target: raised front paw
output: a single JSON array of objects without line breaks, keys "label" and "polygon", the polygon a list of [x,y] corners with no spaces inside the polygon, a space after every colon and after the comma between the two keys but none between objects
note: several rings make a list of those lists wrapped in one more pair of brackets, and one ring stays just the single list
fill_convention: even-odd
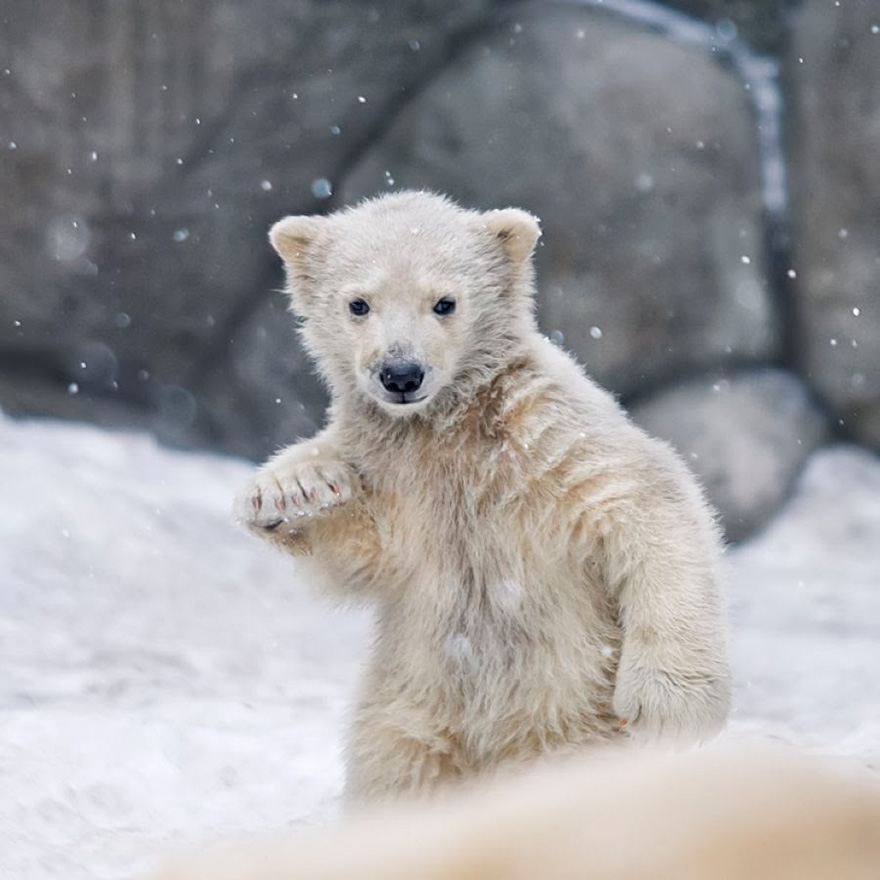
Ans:
[{"label": "raised front paw", "polygon": [[235,517],[240,523],[257,532],[271,532],[287,525],[294,531],[313,519],[343,505],[353,497],[357,481],[353,470],[342,461],[316,457],[314,461],[285,461],[283,457],[264,466],[239,494],[235,503]]},{"label": "raised front paw", "polygon": [[701,742],[717,734],[725,724],[730,707],[730,684],[728,670],[722,661],[709,664],[697,662],[687,663],[677,656],[674,662],[668,662],[645,651],[624,649],[618,670],[613,699],[613,708],[628,734],[638,740],[686,745]]}]

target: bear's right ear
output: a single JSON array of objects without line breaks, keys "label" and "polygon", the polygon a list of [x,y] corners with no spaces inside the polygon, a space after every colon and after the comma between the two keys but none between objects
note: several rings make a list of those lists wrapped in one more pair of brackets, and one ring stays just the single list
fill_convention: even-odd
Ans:
[{"label": "bear's right ear", "polygon": [[308,313],[314,288],[314,275],[316,264],[317,251],[320,246],[317,241],[326,222],[322,216],[288,216],[275,223],[270,229],[269,238],[274,249],[284,261],[287,280],[286,290],[290,297],[290,308],[295,314],[305,317]]},{"label": "bear's right ear", "polygon": [[269,238],[274,249],[284,261],[295,278],[302,279],[309,277],[308,262],[314,248],[315,241],[325,221],[321,216],[288,216],[275,223],[270,229]]}]

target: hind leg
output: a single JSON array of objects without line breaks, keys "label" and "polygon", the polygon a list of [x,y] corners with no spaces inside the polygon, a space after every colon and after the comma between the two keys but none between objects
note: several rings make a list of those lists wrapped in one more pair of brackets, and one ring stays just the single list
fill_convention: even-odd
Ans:
[{"label": "hind leg", "polygon": [[351,736],[348,747],[345,799],[349,805],[408,797],[420,797],[462,778],[463,772],[461,751],[452,737],[429,729],[428,725],[392,723],[388,711],[366,710],[362,708]]}]

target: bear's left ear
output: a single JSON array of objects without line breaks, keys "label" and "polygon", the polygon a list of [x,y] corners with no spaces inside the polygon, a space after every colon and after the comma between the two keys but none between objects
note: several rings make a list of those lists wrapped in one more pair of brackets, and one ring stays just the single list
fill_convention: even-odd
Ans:
[{"label": "bear's left ear", "polygon": [[481,224],[500,244],[512,262],[523,263],[529,259],[541,234],[540,226],[537,218],[523,210],[514,208],[487,211],[480,216]]}]

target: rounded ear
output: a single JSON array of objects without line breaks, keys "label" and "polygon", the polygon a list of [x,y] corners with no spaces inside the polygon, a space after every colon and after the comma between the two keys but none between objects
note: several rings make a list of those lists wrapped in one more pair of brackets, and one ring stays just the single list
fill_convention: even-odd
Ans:
[{"label": "rounded ear", "polygon": [[537,218],[523,210],[515,208],[487,211],[481,215],[482,225],[501,245],[512,262],[521,263],[529,259],[541,234],[539,222]]},{"label": "rounded ear", "polygon": [[314,282],[316,240],[326,221],[322,216],[288,216],[275,223],[270,229],[269,238],[274,249],[284,261],[287,281],[286,290],[290,298],[290,309],[297,314],[303,316],[307,314],[312,298]]},{"label": "rounded ear", "polygon": [[269,238],[273,247],[286,263],[300,272],[304,270],[307,256],[324,222],[324,217],[302,215],[300,216],[288,216],[278,221],[270,229]]}]

